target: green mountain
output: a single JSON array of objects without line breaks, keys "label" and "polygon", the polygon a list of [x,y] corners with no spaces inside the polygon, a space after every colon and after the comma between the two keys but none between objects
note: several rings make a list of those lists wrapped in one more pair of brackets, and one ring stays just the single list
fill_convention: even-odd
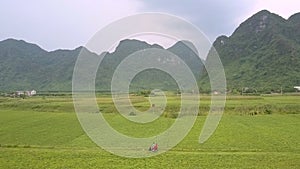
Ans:
[{"label": "green mountain", "polygon": [[21,40],[8,39],[0,42],[0,91],[21,90],[29,90],[33,89],[38,90],[57,90],[61,89],[64,90],[70,87],[71,83],[72,73],[75,61],[78,54],[80,50],[80,48],[73,50],[59,50],[51,52],[48,52],[33,44],[31,44]]},{"label": "green mountain", "polygon": [[[265,10],[263,10],[254,15],[241,24],[230,37],[222,36],[218,37],[213,44],[219,55],[224,67],[227,81],[227,88],[230,90],[242,90],[242,88],[254,91],[278,91],[282,88],[286,91],[295,91],[292,86],[300,85],[300,12],[292,16],[287,20],[277,15]],[[204,75],[200,83],[203,88],[208,88],[207,79],[207,75]],[[210,62],[210,54],[209,54],[206,61],[208,66]]]},{"label": "green mountain", "polygon": [[[74,66],[77,58],[82,49],[86,55],[95,55],[95,57],[101,57],[94,53],[93,53],[82,47],[72,50],[59,50],[48,52],[42,49],[38,46],[21,40],[8,39],[0,42],[0,91],[30,90],[33,89],[40,91],[71,91],[72,87],[72,75]],[[177,55],[191,67],[198,80],[200,79],[200,72],[202,69],[202,64],[199,58],[191,51],[182,53],[182,51],[186,51],[191,50],[181,42],[177,43],[169,49],[164,49],[160,46],[155,44],[151,45],[141,41],[135,40],[122,40],[119,44],[114,52],[110,53],[106,52],[101,64],[97,72],[96,83],[96,90],[101,91],[109,91],[112,77],[115,70],[124,58],[133,53],[142,49],[157,48],[170,51]],[[131,85],[131,90],[152,89],[177,90],[177,85],[173,78],[166,73],[156,69],[148,69],[135,76]],[[174,65],[174,69],[176,69],[176,65]]]},{"label": "green mountain", "polygon": [[[282,88],[285,91],[294,91],[293,86],[300,85],[300,13],[295,14],[287,20],[277,15],[264,10],[254,15],[241,24],[230,37],[222,36],[218,37],[213,44],[219,55],[225,70],[228,90],[233,91],[239,91],[243,90],[254,91],[261,91],[265,92],[278,91]],[[42,49],[38,46],[21,40],[8,39],[0,42],[0,91],[29,90],[34,89],[40,91],[71,91],[72,75],[74,66],[79,53],[82,49],[87,55],[94,55],[94,57],[102,57],[82,47],[72,50],[58,50],[49,52]],[[168,49],[164,49],[160,46],[155,44],[151,45],[141,41],[135,40],[122,40],[113,53],[106,52],[100,55],[106,54],[97,73],[96,84],[96,90],[101,91],[109,91],[112,77],[115,70],[120,63],[124,59],[129,55],[139,50],[155,48],[169,51],[178,56],[188,65],[194,74],[200,85],[200,90],[209,90],[208,77],[200,59],[190,48],[190,43],[186,42],[178,42]],[[177,85],[174,79],[166,73],[156,69],[148,69],[136,75],[130,86],[130,90],[156,89],[173,90],[177,90]],[[206,66],[210,66],[212,52],[210,52],[205,62]],[[178,67],[174,61],[174,71]],[[160,60],[166,62],[167,57]]]}]

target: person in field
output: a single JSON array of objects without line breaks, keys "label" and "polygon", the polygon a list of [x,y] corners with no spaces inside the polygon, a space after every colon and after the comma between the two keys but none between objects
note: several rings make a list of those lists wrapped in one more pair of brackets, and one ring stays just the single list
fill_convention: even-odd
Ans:
[{"label": "person in field", "polygon": [[155,152],[158,151],[158,144],[154,142],[153,143],[149,148],[149,151]]}]

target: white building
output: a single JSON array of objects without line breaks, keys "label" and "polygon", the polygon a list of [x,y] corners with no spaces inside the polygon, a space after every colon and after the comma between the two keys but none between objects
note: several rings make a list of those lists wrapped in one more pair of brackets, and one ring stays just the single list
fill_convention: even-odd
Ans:
[{"label": "white building", "polygon": [[30,92],[30,96],[36,95],[37,94],[36,90],[30,90],[32,91],[28,91]]},{"label": "white building", "polygon": [[298,90],[299,92],[300,90],[300,86],[294,86],[294,88]]},{"label": "white building", "polygon": [[15,92],[15,96],[19,96],[24,95],[29,96],[33,96],[37,94],[36,90],[33,90],[29,91],[17,91]]}]

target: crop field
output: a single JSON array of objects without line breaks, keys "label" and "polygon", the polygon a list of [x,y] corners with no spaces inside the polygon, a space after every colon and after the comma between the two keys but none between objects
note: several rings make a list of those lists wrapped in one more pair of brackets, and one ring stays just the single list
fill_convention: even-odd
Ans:
[{"label": "crop field", "polygon": [[[210,96],[201,96],[200,105],[200,113],[191,131],[179,144],[167,152],[150,158],[128,158],[120,157],[105,151],[96,145],[85,133],[81,127],[74,110],[71,96],[39,96],[22,99],[16,98],[0,97],[0,168],[6,169],[15,168],[33,169],[50,168],[152,168],[227,168],[300,168],[300,95],[279,96],[228,96],[224,114],[215,133],[203,144],[198,143],[199,135],[209,109]],[[175,95],[168,96],[168,103],[165,111],[159,119],[146,124],[141,124],[130,122],[118,114],[111,98],[105,95],[98,95],[97,100],[100,111],[113,128],[127,136],[144,137],[156,135],[170,127],[176,119],[180,104],[180,98]],[[141,96],[131,96],[131,101],[138,110],[147,110],[151,105],[146,98]]]}]

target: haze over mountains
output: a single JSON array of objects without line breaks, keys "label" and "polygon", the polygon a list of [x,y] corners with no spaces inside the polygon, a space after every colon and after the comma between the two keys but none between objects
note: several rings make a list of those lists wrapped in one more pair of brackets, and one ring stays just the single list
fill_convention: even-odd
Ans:
[{"label": "haze over mountains", "polygon": [[[285,91],[293,91],[293,86],[300,85],[300,13],[295,14],[287,20],[277,15],[264,10],[254,15],[239,26],[230,37],[222,36],[218,37],[213,44],[218,52],[225,69],[227,84],[229,90],[238,90],[242,88],[250,88],[261,91],[273,91],[280,90],[281,86]],[[0,91],[8,91],[34,89],[40,91],[71,91],[72,75],[74,66],[78,55],[82,47],[72,50],[58,50],[50,52],[44,50],[35,44],[31,44],[21,40],[8,39],[0,42]],[[110,83],[113,72],[119,63],[128,55],[136,51],[149,48],[163,48],[158,45],[150,45],[145,42],[134,40],[122,40],[113,53],[108,53],[103,61],[97,74],[96,85],[96,90],[106,91],[110,89]],[[131,87],[135,90],[160,88],[166,90],[176,90],[177,86],[174,80],[168,75],[158,70],[148,70],[140,73],[132,82]],[[195,53],[181,42],[178,42],[167,50],[177,55],[188,64],[199,82],[201,90],[208,90],[209,86],[207,74],[205,72],[201,61]],[[98,56],[96,54],[84,49],[88,54]],[[209,54],[206,61],[208,64],[210,60]]]}]

